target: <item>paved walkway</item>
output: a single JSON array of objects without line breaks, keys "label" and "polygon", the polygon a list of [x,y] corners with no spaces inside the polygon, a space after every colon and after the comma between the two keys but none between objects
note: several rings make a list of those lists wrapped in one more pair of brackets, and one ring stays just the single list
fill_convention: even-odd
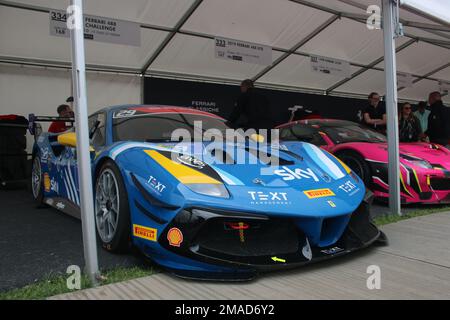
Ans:
[{"label": "paved walkway", "polygon": [[[391,241],[389,247],[375,247],[344,257],[286,272],[268,273],[251,282],[235,284],[188,281],[176,278],[164,273],[124,282],[53,297],[52,299],[179,299],[187,300],[208,299],[450,299],[450,212],[415,218],[386,226],[382,228]],[[381,270],[381,290],[367,290],[366,282],[369,275],[366,272],[369,265],[378,265]]]}]

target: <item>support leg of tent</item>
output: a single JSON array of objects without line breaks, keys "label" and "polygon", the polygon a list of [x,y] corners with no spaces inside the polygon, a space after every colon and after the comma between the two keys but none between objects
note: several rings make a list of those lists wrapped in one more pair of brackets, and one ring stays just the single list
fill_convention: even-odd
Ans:
[{"label": "support leg of tent", "polygon": [[74,22],[73,26],[68,26],[71,30],[72,58],[72,75],[74,95],[76,133],[77,137],[77,154],[78,174],[80,193],[80,203],[83,239],[85,266],[85,270],[94,285],[97,285],[97,277],[99,272],[96,239],[95,219],[94,214],[93,196],[92,176],[89,143],[88,116],[86,90],[85,65],[84,33],[83,12],[83,0],[70,0]]},{"label": "support leg of tent", "polygon": [[141,74],[140,81],[140,99],[141,104],[145,104],[145,75],[143,74]]},{"label": "support leg of tent", "polygon": [[384,41],[385,63],[386,102],[387,118],[388,151],[389,157],[388,173],[389,179],[389,206],[391,214],[401,215],[400,190],[399,142],[398,127],[397,96],[396,56],[395,47],[395,38],[394,40],[395,31],[394,12],[397,8],[395,0],[383,0],[383,27]]}]

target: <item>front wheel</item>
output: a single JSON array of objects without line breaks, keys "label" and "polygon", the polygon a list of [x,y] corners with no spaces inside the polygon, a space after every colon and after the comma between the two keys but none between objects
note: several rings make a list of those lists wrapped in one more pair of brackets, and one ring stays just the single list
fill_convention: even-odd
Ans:
[{"label": "front wheel", "polygon": [[43,178],[41,162],[39,155],[36,155],[33,159],[32,165],[31,184],[32,194],[36,204],[38,207],[42,207],[44,205],[43,202],[44,195],[43,192]]},{"label": "front wheel", "polygon": [[371,181],[371,173],[370,168],[368,164],[360,154],[354,151],[347,150],[336,153],[336,156],[351,168],[353,172],[359,176],[366,186],[369,186]]},{"label": "front wheel", "polygon": [[130,216],[127,193],[123,181],[120,171],[112,161],[107,161],[100,170],[96,179],[95,190],[95,216],[97,232],[103,247],[108,251],[113,252],[122,252],[127,249],[130,239]]}]

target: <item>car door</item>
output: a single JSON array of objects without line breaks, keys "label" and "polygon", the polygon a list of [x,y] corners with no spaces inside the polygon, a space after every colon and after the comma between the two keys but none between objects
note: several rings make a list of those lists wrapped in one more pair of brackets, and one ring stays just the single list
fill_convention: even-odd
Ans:
[{"label": "car door", "polygon": [[[75,147],[66,146],[57,161],[58,161],[57,166],[59,167],[61,179],[61,183],[64,187],[65,193],[65,197],[78,206],[80,205],[80,196],[77,157],[77,151]],[[93,134],[90,140],[91,146],[96,150],[105,144],[105,121],[106,117],[104,113],[96,113],[89,117],[88,122],[89,132]],[[93,156],[96,152],[91,152]],[[91,159],[93,159],[92,155]]]}]

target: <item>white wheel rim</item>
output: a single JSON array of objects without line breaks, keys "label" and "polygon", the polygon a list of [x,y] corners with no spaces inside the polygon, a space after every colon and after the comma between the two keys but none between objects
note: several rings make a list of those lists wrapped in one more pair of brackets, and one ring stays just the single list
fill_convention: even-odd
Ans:
[{"label": "white wheel rim", "polygon": [[116,232],[119,216],[119,193],[118,184],[114,172],[109,169],[105,169],[98,178],[96,185],[95,208],[95,214],[97,230],[102,241],[106,243],[110,242],[113,238]]}]

